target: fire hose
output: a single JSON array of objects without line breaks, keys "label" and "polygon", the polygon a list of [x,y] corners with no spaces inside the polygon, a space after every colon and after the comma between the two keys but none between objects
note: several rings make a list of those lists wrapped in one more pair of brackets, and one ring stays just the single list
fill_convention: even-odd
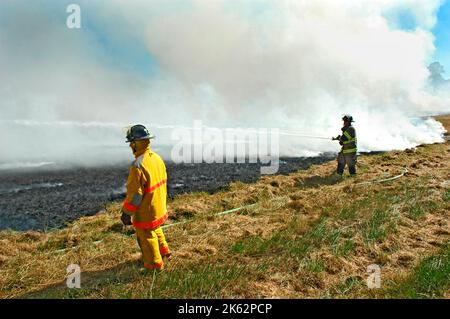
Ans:
[{"label": "fire hose", "polygon": [[387,178],[384,179],[367,181],[354,184],[355,185],[365,185],[375,183],[381,183],[395,180],[400,178],[404,176],[408,173],[408,169],[405,167],[402,173],[398,175]]}]

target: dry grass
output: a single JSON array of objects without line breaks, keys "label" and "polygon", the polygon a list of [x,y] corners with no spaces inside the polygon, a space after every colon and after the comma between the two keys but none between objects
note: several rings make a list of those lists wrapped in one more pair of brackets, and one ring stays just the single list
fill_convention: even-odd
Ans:
[{"label": "dry grass", "polygon": [[440,115],[442,116],[437,116],[436,119],[442,123],[447,131],[450,132],[450,115]]},{"label": "dry grass", "polygon": [[[336,164],[332,162],[285,176],[264,176],[255,184],[233,183],[229,190],[210,195],[203,193],[187,194],[176,198],[169,203],[171,222],[192,221],[166,230],[174,255],[164,272],[156,276],[156,280],[152,284],[152,274],[142,273],[136,257],[137,248],[132,229],[123,227],[119,220],[120,203],[113,203],[97,215],[80,219],[64,229],[46,233],[34,232],[0,232],[0,298],[34,297],[81,298],[281,298],[308,298],[329,297],[346,298],[398,296],[392,292],[418,272],[425,257],[439,254],[450,238],[448,223],[450,208],[450,143],[421,146],[416,149],[359,157],[359,177],[339,180],[332,176]],[[82,290],[70,290],[64,287],[67,266],[72,263],[80,264],[82,271]],[[382,267],[383,290],[369,290],[365,284],[367,266],[375,263]],[[405,166],[410,170],[406,176],[393,182],[362,185],[357,183],[399,174]],[[218,217],[212,214],[232,208],[255,203],[256,205],[234,214]]]}]

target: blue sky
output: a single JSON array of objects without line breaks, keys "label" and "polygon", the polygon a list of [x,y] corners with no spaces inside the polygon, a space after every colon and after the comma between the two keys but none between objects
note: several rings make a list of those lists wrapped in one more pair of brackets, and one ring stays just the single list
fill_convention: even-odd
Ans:
[{"label": "blue sky", "polygon": [[[439,61],[443,65],[446,72],[445,77],[450,79],[450,0],[443,0],[437,14],[436,24],[431,31],[435,37],[435,45],[436,49],[435,54],[431,57],[429,62]],[[396,11],[393,16],[386,16],[392,27],[408,31],[413,31],[418,27],[415,16],[409,10],[405,10],[401,11]]]},{"label": "blue sky", "polygon": [[432,31],[436,38],[435,42],[436,50],[434,58],[443,64],[446,71],[445,78],[450,78],[450,0],[446,0],[444,4],[440,8],[438,15],[438,21],[436,25]]}]

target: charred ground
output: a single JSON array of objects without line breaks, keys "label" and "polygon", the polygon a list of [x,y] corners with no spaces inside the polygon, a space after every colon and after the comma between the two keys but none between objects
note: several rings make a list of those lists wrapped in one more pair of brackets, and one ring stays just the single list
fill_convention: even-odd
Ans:
[{"label": "charred ground", "polygon": [[[124,196],[125,184],[128,172],[128,163],[122,165],[108,166],[101,168],[79,168],[28,170],[16,170],[0,172],[0,229],[10,229],[22,231],[29,230],[46,230],[54,228],[59,228],[83,216],[91,216],[104,209],[106,203],[113,200],[121,200]],[[231,183],[238,181],[248,183],[256,182],[260,176],[260,170],[261,164],[242,163],[238,164],[208,164],[204,163],[192,164],[176,164],[168,162],[167,166],[168,176],[168,189],[170,197],[191,192],[203,192],[212,193],[225,188]],[[279,174],[288,174],[300,169],[306,169],[315,164],[325,163],[333,158],[333,154],[323,154],[322,156],[306,158],[281,158]]]}]

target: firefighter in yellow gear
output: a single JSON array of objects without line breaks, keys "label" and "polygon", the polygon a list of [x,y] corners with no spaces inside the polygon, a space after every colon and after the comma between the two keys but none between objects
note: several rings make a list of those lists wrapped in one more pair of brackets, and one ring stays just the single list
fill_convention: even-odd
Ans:
[{"label": "firefighter in yellow gear", "polygon": [[126,225],[133,225],[136,231],[137,240],[142,253],[142,257],[145,268],[152,269],[164,269],[163,257],[169,257],[171,253],[161,226],[167,220],[168,216],[166,204],[167,196],[167,176],[165,164],[159,155],[152,151],[150,147],[150,141],[153,137],[143,125],[135,125],[128,130],[127,135],[127,141],[132,149],[135,159],[130,167],[127,183],[127,191],[126,198],[123,204],[121,221]]}]

